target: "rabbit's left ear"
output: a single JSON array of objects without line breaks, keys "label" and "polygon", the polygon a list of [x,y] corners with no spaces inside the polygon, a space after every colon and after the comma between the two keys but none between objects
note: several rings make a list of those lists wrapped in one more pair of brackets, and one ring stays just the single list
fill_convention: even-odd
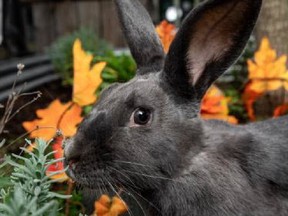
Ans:
[{"label": "rabbit's left ear", "polygon": [[177,92],[186,98],[200,100],[203,96],[211,84],[238,58],[245,46],[256,22],[261,6],[261,0],[208,0],[196,8],[188,15],[170,47],[165,63],[163,75],[165,81],[172,87],[173,92]]},{"label": "rabbit's left ear", "polygon": [[155,31],[155,28],[151,19],[148,13],[138,0],[114,0],[115,2],[121,25],[123,30],[131,52],[137,64],[138,69],[137,74],[142,74],[150,72],[157,72],[163,69],[165,55],[159,38]]}]

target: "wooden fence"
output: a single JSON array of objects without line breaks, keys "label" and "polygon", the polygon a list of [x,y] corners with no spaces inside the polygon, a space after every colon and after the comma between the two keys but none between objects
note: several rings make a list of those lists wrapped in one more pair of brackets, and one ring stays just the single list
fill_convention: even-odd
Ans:
[{"label": "wooden fence", "polygon": [[[33,33],[35,41],[35,47],[36,51],[40,51],[49,45],[59,37],[70,33],[83,27],[89,28],[93,30],[102,38],[107,40],[117,47],[121,47],[125,46],[124,38],[118,23],[117,16],[112,0],[76,1],[48,1],[26,0],[21,1],[26,3],[31,4],[34,29],[33,28]],[[157,8],[158,1],[142,0],[142,3],[148,8],[155,20],[157,20],[157,12],[155,8],[155,1]]]}]

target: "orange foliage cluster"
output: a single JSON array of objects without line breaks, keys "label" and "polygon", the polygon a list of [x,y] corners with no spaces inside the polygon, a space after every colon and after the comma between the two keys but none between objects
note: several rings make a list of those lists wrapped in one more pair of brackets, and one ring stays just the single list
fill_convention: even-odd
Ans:
[{"label": "orange foliage cluster", "polygon": [[[244,92],[243,97],[244,102],[247,109],[250,120],[256,120],[253,107],[254,102],[262,95],[267,92],[276,90],[282,88],[288,91],[288,71],[286,67],[287,57],[286,55],[283,55],[278,58],[277,57],[276,51],[272,49],[269,41],[266,37],[262,39],[261,44],[259,50],[255,53],[254,62],[252,60],[248,60],[249,81],[245,88]],[[274,111],[274,117],[278,116],[288,111],[288,105],[283,105]]]},{"label": "orange foliage cluster", "polygon": [[159,36],[163,46],[165,53],[167,53],[169,49],[170,45],[172,42],[176,34],[176,29],[175,25],[169,23],[165,20],[160,23],[160,24],[156,26],[156,31]]},{"label": "orange foliage cluster", "polygon": [[95,210],[94,215],[97,216],[119,216],[128,211],[128,207],[127,206],[122,200],[115,196],[111,199],[109,196],[104,194],[104,195],[101,196],[100,199],[95,202]]},{"label": "orange foliage cluster", "polygon": [[231,123],[235,124],[239,121],[233,116],[229,116],[228,101],[229,99],[226,98],[220,89],[214,85],[209,88],[202,101],[201,108],[201,116],[205,119],[217,119],[227,121]]},{"label": "orange foliage cluster", "polygon": [[[81,122],[83,118],[81,115],[82,111],[82,107],[93,103],[97,100],[95,92],[102,82],[101,73],[106,65],[105,61],[95,64],[91,69],[90,67],[93,57],[92,55],[85,52],[82,48],[81,42],[78,38],[74,43],[73,49],[74,69],[74,77],[72,101],[65,104],[62,104],[59,99],[54,100],[47,108],[37,110],[36,112],[38,119],[31,121],[23,122],[23,127],[30,133],[30,137],[33,138],[41,137],[47,141],[53,138],[58,130],[66,137],[71,137],[76,133],[77,125]],[[55,159],[59,159],[63,157],[63,151],[61,147],[62,140],[58,136],[52,145],[53,150],[56,151],[54,155]],[[46,174],[48,175],[55,171],[59,171],[63,170],[63,164],[61,161],[49,167]],[[53,179],[67,180],[67,176],[64,174],[54,175],[50,177]]]}]

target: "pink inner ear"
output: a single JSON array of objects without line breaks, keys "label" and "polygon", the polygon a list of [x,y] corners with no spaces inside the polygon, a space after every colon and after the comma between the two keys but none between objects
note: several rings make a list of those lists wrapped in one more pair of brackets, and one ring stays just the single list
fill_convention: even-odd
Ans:
[{"label": "pink inner ear", "polygon": [[242,11],[245,10],[246,4],[240,1],[233,1],[224,4],[209,10],[204,13],[199,19],[199,20],[195,25],[193,29],[195,31],[192,35],[187,55],[188,61],[187,69],[188,69],[190,76],[190,83],[195,85],[200,78],[204,70],[207,63],[218,60],[224,56],[229,50],[233,44],[233,37],[237,32],[237,27],[243,19],[243,15]]}]

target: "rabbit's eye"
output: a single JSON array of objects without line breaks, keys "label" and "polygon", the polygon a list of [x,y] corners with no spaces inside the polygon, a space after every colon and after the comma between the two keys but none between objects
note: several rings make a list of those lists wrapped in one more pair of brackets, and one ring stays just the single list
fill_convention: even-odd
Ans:
[{"label": "rabbit's eye", "polygon": [[139,108],[135,110],[133,115],[134,121],[134,123],[140,125],[144,125],[148,123],[151,117],[151,112],[147,109],[141,108]]}]

